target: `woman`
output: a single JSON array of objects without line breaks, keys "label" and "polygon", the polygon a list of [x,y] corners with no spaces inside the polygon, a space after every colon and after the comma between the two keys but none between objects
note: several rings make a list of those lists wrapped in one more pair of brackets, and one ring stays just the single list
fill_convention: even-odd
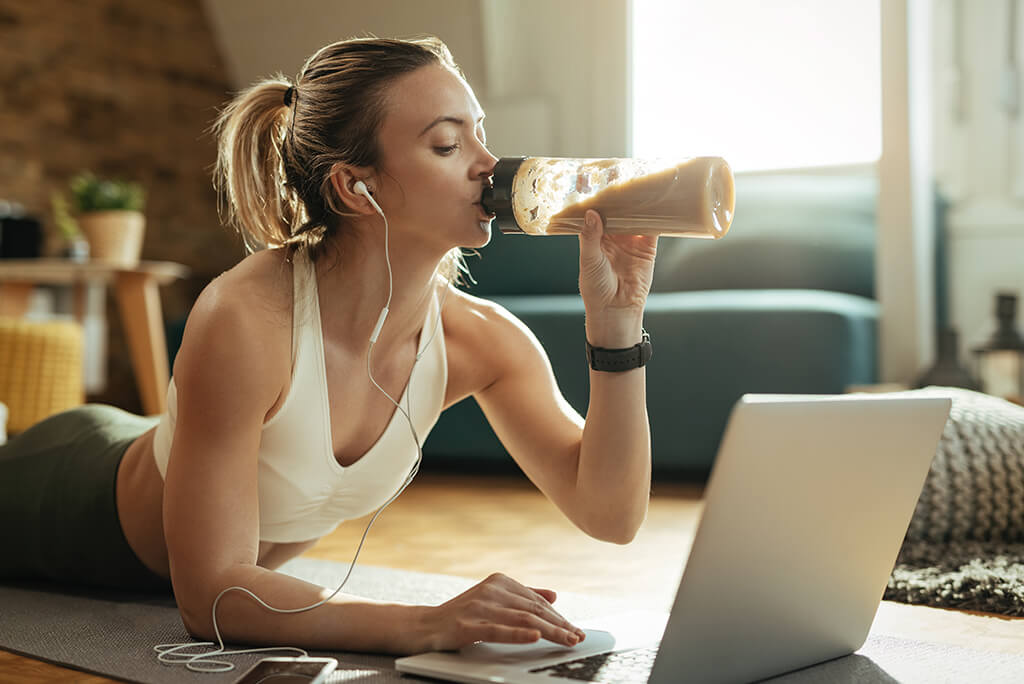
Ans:
[{"label": "woman", "polygon": [[[245,586],[272,607],[310,606],[326,595],[322,588],[274,571],[343,521],[376,509],[398,490],[417,463],[417,447],[443,408],[473,395],[509,452],[535,484],[584,532],[601,540],[628,544],[645,517],[651,478],[644,369],[591,373],[591,398],[586,422],[562,398],[543,350],[527,328],[499,306],[452,288],[462,248],[483,247],[490,239],[489,218],[477,202],[497,160],[486,148],[481,107],[445,47],[437,38],[412,41],[362,39],[329,44],[310,59],[293,87],[279,79],[256,84],[228,104],[215,124],[220,146],[216,174],[232,220],[254,253],[209,284],[192,308],[159,426],[109,407],[85,407],[47,420],[0,450],[0,482],[49,477],[50,499],[92,491],[81,511],[61,518],[43,513],[17,537],[4,531],[3,548],[19,550],[20,566],[2,571],[121,585],[171,581],[184,623],[193,637],[214,638],[211,606],[226,587]],[[454,648],[480,640],[515,643],[544,638],[571,646],[583,634],[553,609],[554,592],[528,588],[499,573],[437,607],[387,604],[341,594],[315,610],[285,615],[269,612],[239,590],[223,594],[216,615],[221,635],[229,640],[399,654]],[[580,287],[586,310],[586,339],[594,346],[618,351],[638,344],[656,250],[656,238],[604,236],[599,215],[589,211],[581,245]],[[44,558],[58,533],[76,550],[70,560]],[[26,514],[5,503],[4,519]],[[35,501],[33,511],[66,504]]]}]

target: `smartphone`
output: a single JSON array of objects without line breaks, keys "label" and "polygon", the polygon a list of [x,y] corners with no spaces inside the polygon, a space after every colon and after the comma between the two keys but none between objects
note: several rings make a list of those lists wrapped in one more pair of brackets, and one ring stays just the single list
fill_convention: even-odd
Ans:
[{"label": "smartphone", "polygon": [[331,673],[337,668],[338,660],[330,658],[291,657],[274,657],[262,659],[240,677],[234,684],[256,684],[260,683],[273,684],[324,684]]}]

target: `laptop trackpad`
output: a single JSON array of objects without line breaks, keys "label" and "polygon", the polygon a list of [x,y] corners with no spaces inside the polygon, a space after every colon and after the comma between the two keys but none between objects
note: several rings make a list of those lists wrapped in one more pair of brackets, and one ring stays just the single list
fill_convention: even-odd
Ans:
[{"label": "laptop trackpad", "polygon": [[544,639],[527,644],[510,644],[479,642],[465,647],[459,651],[461,657],[469,661],[480,663],[505,664],[515,664],[525,662],[533,664],[550,659],[561,660],[568,656],[575,658],[613,650],[616,644],[615,638],[608,632],[597,630],[586,630],[586,639],[573,647],[567,647]]}]

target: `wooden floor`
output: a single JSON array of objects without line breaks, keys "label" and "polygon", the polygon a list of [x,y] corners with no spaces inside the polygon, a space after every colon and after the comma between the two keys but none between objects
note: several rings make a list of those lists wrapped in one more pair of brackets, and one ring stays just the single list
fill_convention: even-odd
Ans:
[{"label": "wooden floor", "polygon": [[[359,563],[482,579],[493,572],[502,572],[529,586],[633,599],[640,608],[669,609],[702,507],[700,486],[682,483],[654,485],[649,517],[635,540],[625,547],[595,541],[577,530],[529,482],[520,477],[460,476],[424,473],[376,520],[360,557]],[[911,639],[933,641],[986,650],[1024,653],[1024,620],[882,602],[872,632]],[[0,681],[11,684],[34,684],[53,681],[95,683],[112,681],[45,664],[0,651]],[[308,552],[307,556],[344,562],[351,561],[368,518],[343,525]]]}]

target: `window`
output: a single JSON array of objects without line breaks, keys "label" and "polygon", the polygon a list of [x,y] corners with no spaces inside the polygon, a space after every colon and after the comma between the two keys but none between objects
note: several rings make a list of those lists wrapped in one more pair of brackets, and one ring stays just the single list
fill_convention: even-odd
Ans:
[{"label": "window", "polygon": [[632,0],[632,83],[631,154],[636,157],[654,157],[711,155],[724,157],[736,171],[829,166],[875,162],[881,154],[880,24],[878,1],[866,0]]}]

